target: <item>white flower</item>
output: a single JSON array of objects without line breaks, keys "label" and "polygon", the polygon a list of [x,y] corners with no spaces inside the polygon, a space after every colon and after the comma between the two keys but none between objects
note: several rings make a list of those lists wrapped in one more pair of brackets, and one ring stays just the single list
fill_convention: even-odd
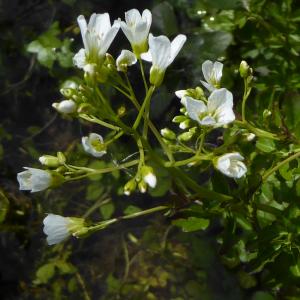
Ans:
[{"label": "white flower", "polygon": [[131,9],[125,13],[125,22],[120,20],[120,25],[122,30],[129,41],[135,54],[139,57],[141,53],[146,52],[148,47],[147,40],[150,28],[152,21],[152,16],[151,12],[147,9],[143,11],[142,16],[137,9]]},{"label": "white flower", "polygon": [[240,178],[245,175],[246,171],[247,173],[247,168],[243,162],[244,158],[243,156],[236,152],[237,153],[229,153],[218,157],[215,163],[215,167],[221,172],[227,176],[233,178]]},{"label": "white flower", "polygon": [[187,112],[190,118],[198,122],[200,125],[207,126],[219,127],[227,124],[235,120],[235,116],[233,110],[233,97],[231,92],[224,88],[220,89],[214,90],[208,99],[207,104],[206,104],[201,100],[196,100],[192,98],[187,96],[182,99],[182,104],[186,106]]},{"label": "white flower", "polygon": [[149,50],[147,53],[143,53],[141,57],[145,60],[152,62],[152,66],[150,72],[150,81],[152,85],[159,86],[163,79],[165,71],[167,68],[174,60],[183,46],[186,40],[186,36],[181,34],[176,37],[172,42],[165,36],[161,36],[155,37],[151,34],[149,36]]},{"label": "white flower", "polygon": [[44,170],[33,168],[25,167],[26,171],[20,172],[17,175],[17,179],[19,183],[20,187],[18,188],[21,190],[29,190],[32,192],[36,192],[41,191],[46,189],[51,186],[52,181],[52,177],[50,173]]},{"label": "white flower", "polygon": [[136,63],[137,62],[137,58],[136,58],[135,54],[128,50],[122,50],[120,55],[118,57],[116,61],[117,69],[119,71],[126,71],[128,66],[130,66]]},{"label": "white flower", "polygon": [[106,155],[106,149],[102,136],[95,133],[90,133],[89,136],[82,137],[82,144],[85,151],[95,157],[102,157],[105,153]]},{"label": "white flower", "polygon": [[201,81],[201,82],[208,90],[212,92],[214,90],[220,88],[220,83],[222,75],[223,64],[219,62],[213,62],[209,60],[206,60],[202,65],[202,69],[203,75],[206,81]]},{"label": "white flower", "polygon": [[75,112],[77,107],[75,102],[72,100],[64,100],[58,103],[54,103],[53,102],[52,107],[55,108],[58,112],[66,114],[70,114]]},{"label": "white flower", "polygon": [[47,241],[49,245],[60,243],[71,235],[72,235],[78,238],[83,237],[88,233],[89,228],[87,227],[83,218],[71,217],[65,217],[58,215],[52,214],[48,214],[43,221],[44,227],[43,231],[47,236]]},{"label": "white flower", "polygon": [[119,29],[119,25],[117,21],[111,26],[110,18],[108,13],[100,14],[95,14],[95,13],[91,15],[88,25],[84,16],[80,15],[77,19],[80,29],[84,46],[73,58],[74,63],[78,68],[82,68],[87,72],[92,73],[96,65],[100,64],[104,61],[106,53],[117,33]]},{"label": "white flower", "polygon": [[155,188],[157,183],[157,179],[154,173],[149,173],[145,176],[143,177],[145,178],[143,178],[146,183],[152,188]]},{"label": "white flower", "polygon": [[70,226],[71,222],[69,218],[58,215],[53,214],[49,214],[44,218],[43,222],[44,226],[43,232],[47,235],[47,243],[50,245],[56,244],[61,242],[70,236],[71,234],[69,230],[68,226]]}]

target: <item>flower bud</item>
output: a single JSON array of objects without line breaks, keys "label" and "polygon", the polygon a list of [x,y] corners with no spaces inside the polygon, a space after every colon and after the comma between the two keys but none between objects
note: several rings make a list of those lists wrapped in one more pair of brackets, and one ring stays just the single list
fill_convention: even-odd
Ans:
[{"label": "flower bud", "polygon": [[263,111],[263,119],[266,119],[273,114],[272,113],[270,110],[266,109]]},{"label": "flower bud", "polygon": [[171,130],[167,128],[163,128],[165,129],[161,129],[161,135],[165,138],[171,140],[175,140],[176,138],[176,134]]},{"label": "flower bud", "polygon": [[242,78],[246,78],[250,75],[252,74],[252,70],[249,66],[247,62],[243,60],[244,61],[241,61],[239,69],[240,75]]},{"label": "flower bud", "polygon": [[57,157],[59,161],[59,162],[62,166],[66,161],[66,158],[64,154],[61,152],[57,152]]},{"label": "flower bud", "polygon": [[179,124],[179,127],[184,130],[185,129],[189,128],[191,125],[191,121],[188,119],[184,121]]},{"label": "flower bud", "polygon": [[182,115],[177,115],[179,116],[175,116],[172,121],[174,123],[181,123],[185,121],[186,119],[187,121],[187,117]]},{"label": "flower bud", "polygon": [[58,158],[54,156],[48,155],[44,155],[40,157],[39,156],[39,160],[41,164],[51,168],[55,168],[61,165],[61,164]]},{"label": "flower bud", "polygon": [[142,182],[141,180],[138,184],[139,191],[142,193],[145,193],[147,190],[147,183],[142,180]]},{"label": "flower bud", "polygon": [[249,142],[254,140],[256,136],[254,133],[247,133],[246,135],[245,133],[246,140]]},{"label": "flower bud", "polygon": [[182,142],[186,142],[190,140],[193,136],[193,133],[189,131],[190,132],[185,132],[183,133],[178,136],[178,140]]},{"label": "flower bud", "polygon": [[52,106],[54,108],[59,112],[65,114],[70,114],[75,112],[77,107],[75,102],[72,100],[64,100],[59,103],[53,103]]},{"label": "flower bud", "polygon": [[157,179],[155,174],[154,173],[153,168],[149,166],[143,166],[141,169],[141,175],[143,179],[144,182],[152,188],[155,188],[157,183]]},{"label": "flower bud", "polygon": [[130,180],[125,184],[124,189],[124,193],[127,197],[128,196],[133,192],[135,191],[137,184],[135,179],[132,179]]}]

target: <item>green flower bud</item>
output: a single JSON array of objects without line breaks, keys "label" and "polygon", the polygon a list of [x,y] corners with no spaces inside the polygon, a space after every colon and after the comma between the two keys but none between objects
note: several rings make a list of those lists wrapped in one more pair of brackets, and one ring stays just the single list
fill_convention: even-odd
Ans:
[{"label": "green flower bud", "polygon": [[183,142],[187,142],[188,141],[193,137],[193,133],[189,132],[185,132],[183,133],[178,136],[178,140]]},{"label": "green flower bud", "polygon": [[165,138],[171,140],[175,140],[176,138],[176,134],[171,130],[167,128],[163,128],[165,129],[161,129],[161,135]]},{"label": "green flower bud", "polygon": [[147,190],[147,183],[146,182],[142,180],[142,182],[141,180],[138,184],[138,187],[141,193],[145,193]]},{"label": "green flower bud", "polygon": [[85,219],[81,218],[73,217],[68,217],[68,220],[69,222],[67,226],[70,233],[72,235],[78,238],[80,238],[86,236],[88,232],[88,227],[86,227]]},{"label": "green flower bud", "polygon": [[266,109],[263,111],[263,118],[266,119],[273,114],[272,113],[270,110]]},{"label": "green flower bud", "polygon": [[187,119],[187,117],[182,115],[177,115],[179,116],[175,116],[172,121],[172,122],[176,123],[180,123],[186,121]]},{"label": "green flower bud", "polygon": [[239,69],[240,75],[243,78],[247,78],[248,76],[252,75],[252,70],[249,66],[247,62],[243,60],[244,61],[241,61]]},{"label": "green flower bud", "polygon": [[57,157],[59,161],[59,162],[62,166],[66,161],[66,158],[64,154],[61,152],[57,152]]},{"label": "green flower bud", "polygon": [[55,168],[61,165],[61,163],[60,163],[58,158],[54,156],[48,155],[44,155],[40,157],[39,160],[41,164],[51,168]]},{"label": "green flower bud", "polygon": [[130,180],[125,184],[124,189],[124,194],[128,196],[133,192],[135,191],[137,184],[135,179],[132,179]]}]

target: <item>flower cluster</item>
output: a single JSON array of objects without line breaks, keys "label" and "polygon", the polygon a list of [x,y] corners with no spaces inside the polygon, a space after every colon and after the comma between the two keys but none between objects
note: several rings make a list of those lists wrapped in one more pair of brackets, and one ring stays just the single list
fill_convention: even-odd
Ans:
[{"label": "flower cluster", "polygon": [[[81,138],[82,150],[91,158],[106,159],[111,150],[109,146],[124,135],[134,140],[137,152],[124,158],[118,162],[114,160],[107,168],[95,169],[70,164],[65,156],[60,151],[55,155],[43,155],[38,160],[46,170],[34,168],[25,168],[25,171],[18,173],[17,178],[21,190],[37,192],[58,186],[65,182],[79,180],[93,175],[123,170],[131,177],[124,186],[123,191],[125,195],[129,195],[137,190],[143,193],[158,186],[159,168],[153,167],[157,164],[166,169],[166,174],[176,176],[179,167],[184,166],[190,167],[199,165],[203,161],[207,161],[226,176],[236,179],[244,176],[247,171],[243,156],[236,151],[224,154],[224,151],[216,152],[205,144],[206,135],[217,128],[228,127],[235,119],[233,96],[229,90],[221,86],[223,63],[206,61],[202,65],[204,80],[201,81],[207,92],[200,87],[174,92],[184,106],[180,110],[182,114],[173,119],[184,132],[178,135],[168,128],[161,129],[161,135],[150,120],[150,105],[153,94],[163,81],[166,70],[171,65],[187,40],[184,34],[177,35],[172,41],[164,35],[154,36],[150,31],[153,16],[149,10],[144,10],[141,14],[136,8],[125,12],[125,21],[117,19],[112,24],[108,13],[92,14],[88,22],[83,15],[77,19],[81,34],[83,46],[73,58],[74,65],[84,71],[83,81],[70,81],[61,88],[63,100],[52,104],[53,108],[68,118],[72,117],[104,127],[110,133],[103,135],[92,131]],[[87,226],[84,219],[48,214],[44,220],[44,230],[49,245],[59,243],[70,236],[81,237],[114,223],[117,219],[113,219],[92,226]],[[126,118],[127,113],[125,105],[117,109],[106,95],[103,85],[107,85],[127,98],[137,110],[137,115],[133,124],[130,123],[133,118]],[[133,89],[128,72],[128,67],[139,63],[145,90],[144,100],[140,102]],[[130,50],[123,48],[116,59],[107,52],[120,28],[132,46]],[[148,132],[152,131],[153,135],[162,148],[161,152],[154,150],[148,139]],[[142,61],[152,62],[147,79]],[[178,160],[180,152],[194,155],[188,159]],[[180,190],[186,190],[182,185],[181,178],[174,178],[174,184],[180,184]],[[249,74],[249,68],[244,64],[241,74]],[[187,144],[194,138],[195,142],[192,148]],[[130,159],[138,153],[138,159]],[[249,133],[248,140],[254,139]]]}]

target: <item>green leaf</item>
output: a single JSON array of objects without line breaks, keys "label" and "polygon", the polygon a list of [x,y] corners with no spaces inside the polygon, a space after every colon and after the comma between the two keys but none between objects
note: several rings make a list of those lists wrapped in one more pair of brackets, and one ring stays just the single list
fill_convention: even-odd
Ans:
[{"label": "green leaf", "polygon": [[49,263],[42,266],[37,270],[36,275],[36,283],[39,284],[44,284],[48,282],[54,275],[55,271],[55,263]]},{"label": "green leaf", "polygon": [[124,211],[124,214],[127,215],[129,215],[135,213],[142,211],[141,210],[139,207],[131,205],[129,205],[129,207],[128,205]]},{"label": "green leaf", "polygon": [[182,228],[182,231],[187,232],[197,231],[200,230],[204,230],[208,227],[210,222],[208,219],[194,217],[190,217],[187,219],[179,219],[172,222],[173,225],[177,226]]},{"label": "green leaf", "polygon": [[102,195],[104,187],[98,183],[95,182],[95,183],[90,184],[87,189],[86,194],[86,199],[89,200],[95,200],[99,198]]},{"label": "green leaf", "polygon": [[275,298],[269,293],[261,291],[259,291],[255,293],[252,299],[253,300],[275,300]]},{"label": "green leaf", "polygon": [[272,139],[264,138],[259,138],[256,143],[256,147],[263,152],[269,153],[274,151],[276,148],[275,143]]},{"label": "green leaf", "polygon": [[72,274],[76,272],[76,267],[70,263],[63,260],[58,260],[60,261],[56,261],[55,266],[59,269],[62,274]]},{"label": "green leaf", "polygon": [[102,216],[104,220],[110,219],[115,210],[115,207],[113,203],[112,202],[108,202],[110,203],[107,203],[101,206],[100,209]]}]

